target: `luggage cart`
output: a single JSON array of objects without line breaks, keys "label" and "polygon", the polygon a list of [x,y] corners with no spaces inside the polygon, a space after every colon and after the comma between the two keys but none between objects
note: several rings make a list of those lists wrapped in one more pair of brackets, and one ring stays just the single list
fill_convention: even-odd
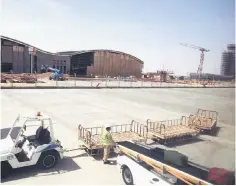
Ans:
[{"label": "luggage cart", "polygon": [[[124,124],[111,126],[111,133],[114,141],[117,142],[127,141],[131,140],[136,141],[142,141],[146,142],[147,130],[147,126],[144,125],[137,122],[133,120],[130,124]],[[97,127],[85,128],[81,126],[83,125],[79,125],[78,128],[78,139],[82,141],[83,142],[83,146],[88,155],[92,156],[99,155],[103,153],[103,146],[101,140],[101,136],[103,129],[103,127]]]},{"label": "luggage cart", "polygon": [[197,136],[198,135],[200,131],[193,124],[190,118],[185,116],[181,116],[183,117],[180,119],[167,120],[154,122],[149,119],[147,120],[148,134],[147,138],[149,138],[161,144],[166,144],[171,143],[177,141],[190,139]]},{"label": "luggage cart", "polygon": [[212,134],[214,128],[216,127],[217,123],[218,112],[214,111],[200,109],[199,108],[197,112],[194,116],[192,113],[189,117],[191,121],[192,124],[202,132],[206,132],[210,134]]}]

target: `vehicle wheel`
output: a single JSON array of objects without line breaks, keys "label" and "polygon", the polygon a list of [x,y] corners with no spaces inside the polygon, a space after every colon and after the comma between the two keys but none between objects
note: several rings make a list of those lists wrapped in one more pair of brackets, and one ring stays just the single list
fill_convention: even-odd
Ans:
[{"label": "vehicle wheel", "polygon": [[47,152],[43,152],[40,157],[38,161],[38,166],[42,169],[48,169],[52,168],[58,163],[59,159],[59,154],[55,151],[45,151]]},{"label": "vehicle wheel", "polygon": [[1,168],[1,178],[5,178],[9,176],[12,172],[12,168],[11,165],[7,162],[1,162],[1,166],[0,164]]},{"label": "vehicle wheel", "polygon": [[126,165],[125,167],[123,167],[122,171],[122,175],[123,181],[124,181],[126,185],[133,185],[133,178],[132,174],[130,170]]}]

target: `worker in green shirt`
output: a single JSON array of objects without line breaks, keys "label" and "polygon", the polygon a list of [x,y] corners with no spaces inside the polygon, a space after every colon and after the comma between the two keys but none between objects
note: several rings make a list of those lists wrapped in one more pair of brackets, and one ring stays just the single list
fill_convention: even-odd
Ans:
[{"label": "worker in green shirt", "polygon": [[103,130],[102,137],[101,135],[102,141],[102,142],[104,149],[104,155],[103,160],[104,164],[108,164],[111,162],[109,161],[108,160],[111,148],[115,145],[115,143],[112,138],[111,131],[111,127],[110,125],[106,125]]}]

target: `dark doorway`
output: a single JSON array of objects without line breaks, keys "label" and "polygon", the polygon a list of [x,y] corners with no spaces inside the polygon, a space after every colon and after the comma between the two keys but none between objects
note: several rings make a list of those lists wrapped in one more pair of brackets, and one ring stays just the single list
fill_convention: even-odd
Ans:
[{"label": "dark doorway", "polygon": [[71,57],[71,72],[69,73],[74,74],[76,74],[76,76],[86,76],[87,74],[87,67],[92,65],[94,61],[94,53],[92,52],[87,52],[85,53],[77,54]]},{"label": "dark doorway", "polygon": [[1,72],[3,73],[7,73],[11,71],[13,67],[13,64],[11,63],[1,63]]},{"label": "dark doorway", "polygon": [[37,56],[34,56],[34,72],[37,72]]}]

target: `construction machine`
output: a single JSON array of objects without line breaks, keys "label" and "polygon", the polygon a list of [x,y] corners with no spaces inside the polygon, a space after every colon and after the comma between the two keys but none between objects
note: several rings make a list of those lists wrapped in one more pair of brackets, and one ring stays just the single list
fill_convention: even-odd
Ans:
[{"label": "construction machine", "polygon": [[41,73],[52,72],[51,77],[50,75],[49,80],[57,80],[62,81],[66,80],[62,71],[58,69],[50,67],[47,65],[42,65],[40,71],[41,69]]},{"label": "construction machine", "polygon": [[49,80],[59,80],[63,81],[66,80],[63,73],[58,69],[49,67],[47,70],[48,72],[52,72],[51,77],[50,75]]}]

